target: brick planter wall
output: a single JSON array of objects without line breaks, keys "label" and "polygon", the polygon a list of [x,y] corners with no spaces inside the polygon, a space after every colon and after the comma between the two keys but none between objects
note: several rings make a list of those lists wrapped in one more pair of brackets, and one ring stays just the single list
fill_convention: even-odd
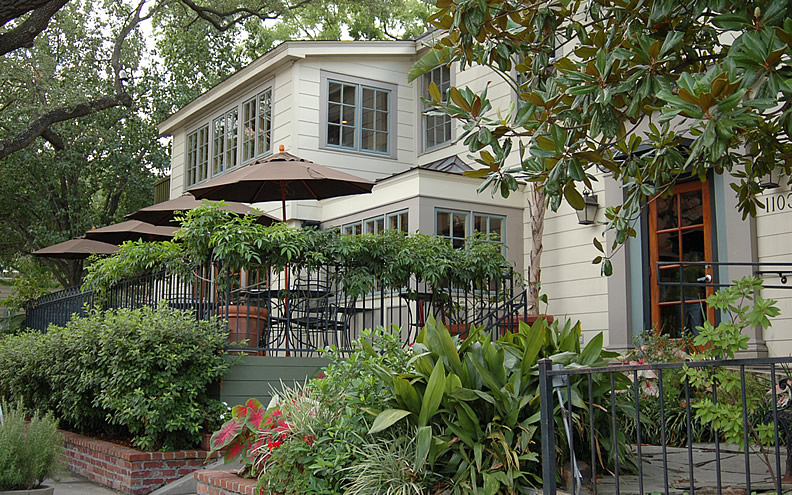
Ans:
[{"label": "brick planter wall", "polygon": [[255,479],[247,479],[237,476],[233,470],[215,471],[205,470],[194,473],[197,483],[197,495],[258,495],[255,490],[257,482]]},{"label": "brick planter wall", "polygon": [[165,484],[176,480],[201,468],[207,456],[207,452],[203,450],[190,450],[170,452],[145,452],[69,432],[62,431],[65,441],[65,461],[69,470],[103,485],[130,495],[146,494]]}]

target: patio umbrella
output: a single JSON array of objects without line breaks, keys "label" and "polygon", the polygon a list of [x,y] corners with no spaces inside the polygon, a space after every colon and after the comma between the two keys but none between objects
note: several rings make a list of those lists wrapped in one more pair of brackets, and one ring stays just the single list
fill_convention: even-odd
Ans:
[{"label": "patio umbrella", "polygon": [[115,245],[81,237],[59,243],[33,252],[34,256],[68,259],[84,259],[93,254],[114,254],[119,248]]},{"label": "patio umbrella", "polygon": [[91,239],[119,245],[125,241],[143,239],[149,241],[155,241],[168,240],[172,238],[178,227],[172,226],[156,226],[136,220],[129,220],[86,232],[85,237]]},{"label": "patio umbrella", "polygon": [[[166,226],[171,226],[176,212],[191,210],[204,204],[204,202],[195,198],[191,193],[185,193],[178,198],[166,201],[143,208],[133,213],[126,215],[126,218],[146,222],[153,225]],[[226,202],[221,209],[227,211],[231,211],[240,215],[255,215],[260,218],[256,222],[265,225],[269,225],[276,219],[245,204],[236,202]]]},{"label": "patio umbrella", "polygon": [[251,203],[262,201],[281,201],[284,222],[286,218],[285,204],[287,200],[312,199],[322,199],[371,192],[374,182],[321,165],[285,152],[282,146],[280,152],[211,180],[191,189],[192,194],[197,198],[216,199],[227,199]]}]

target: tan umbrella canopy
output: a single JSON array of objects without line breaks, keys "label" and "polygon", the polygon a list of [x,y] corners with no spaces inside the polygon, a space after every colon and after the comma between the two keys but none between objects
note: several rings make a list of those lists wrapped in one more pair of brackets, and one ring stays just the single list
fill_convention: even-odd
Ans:
[{"label": "tan umbrella canopy", "polygon": [[285,200],[312,199],[322,199],[371,192],[374,182],[326,167],[283,151],[281,146],[281,152],[208,181],[191,189],[196,198],[223,199],[252,203],[262,201],[281,201],[285,220]]},{"label": "tan umbrella canopy", "polygon": [[101,241],[113,244],[120,244],[126,241],[133,241],[141,239],[148,241],[157,241],[168,240],[172,238],[178,227],[172,226],[156,226],[136,220],[129,220],[86,232],[85,237],[89,239]]},{"label": "tan umbrella canopy", "polygon": [[[133,213],[126,215],[126,218],[146,222],[153,225],[164,226],[171,226],[176,212],[191,210],[204,204],[204,201],[199,200],[189,193],[185,193],[178,198],[166,201],[143,208]],[[260,218],[256,222],[265,225],[270,225],[276,219],[245,204],[237,202],[225,202],[221,209],[226,211],[230,211],[242,215],[255,215]]]},{"label": "tan umbrella canopy", "polygon": [[114,254],[119,248],[115,245],[106,243],[81,237],[62,242],[33,252],[34,256],[68,259],[84,259],[93,254]]}]

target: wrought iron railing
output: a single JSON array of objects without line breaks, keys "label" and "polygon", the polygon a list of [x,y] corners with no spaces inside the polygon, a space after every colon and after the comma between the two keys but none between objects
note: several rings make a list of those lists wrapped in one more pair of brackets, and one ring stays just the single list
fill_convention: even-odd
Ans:
[{"label": "wrought iron railing", "polygon": [[658,310],[671,308],[672,312],[653,316],[653,324],[658,323],[657,330],[675,337],[697,332],[697,327],[703,324],[704,320],[715,318],[715,324],[720,316],[714,313],[707,314],[706,297],[717,289],[732,285],[732,279],[747,275],[754,275],[763,279],[763,286],[765,290],[792,289],[789,279],[792,274],[792,263],[687,261],[662,261],[657,263],[657,280],[653,281],[659,287]]},{"label": "wrought iron railing", "polygon": [[[539,360],[542,468],[543,492],[548,495],[557,493],[560,480],[571,493],[727,493],[767,492],[782,493],[782,485],[789,483],[792,467],[789,436],[792,425],[792,404],[789,400],[792,357],[674,362],[654,364],[629,364],[598,368],[564,368],[548,359]],[[742,445],[725,445],[723,430],[696,416],[696,406],[703,398],[717,404],[724,403],[729,396]],[[737,389],[728,389],[715,378],[706,386],[695,386],[686,370],[700,370],[713,377],[717,370],[727,370],[736,376]],[[653,422],[659,430],[659,437],[651,441],[645,431],[647,410],[654,410]],[[694,430],[696,421],[700,428],[706,429],[707,443],[696,443]],[[769,441],[763,444],[754,434],[762,427],[768,429]],[[679,398],[672,404],[673,395],[666,392],[671,385],[679,387]],[[628,385],[621,388],[615,384],[626,381]],[[672,428],[678,443],[672,442]],[[645,403],[651,400],[653,407],[647,408]]]},{"label": "wrought iron railing", "polygon": [[343,351],[349,351],[363,329],[382,326],[399,333],[404,343],[412,343],[430,315],[448,326],[453,333],[466,333],[471,324],[484,325],[487,330],[497,329],[493,336],[499,334],[504,319],[525,313],[525,295],[514,291],[521,289],[513,269],[505,268],[500,277],[472,282],[463,287],[449,283],[433,284],[410,277],[407,284],[394,285],[384,280],[353,280],[359,273],[350,276],[346,267],[329,265],[309,270],[295,265],[284,270],[263,266],[251,271],[231,273],[213,266],[205,266],[189,274],[159,272],[123,281],[102,293],[70,289],[42,297],[28,308],[26,323],[28,327],[44,331],[50,324],[63,325],[75,315],[83,316],[88,308],[136,308],[146,305],[166,304],[172,308],[193,311],[198,319],[221,317],[229,334],[229,348],[267,355],[300,356],[315,355],[320,348],[334,346]]}]

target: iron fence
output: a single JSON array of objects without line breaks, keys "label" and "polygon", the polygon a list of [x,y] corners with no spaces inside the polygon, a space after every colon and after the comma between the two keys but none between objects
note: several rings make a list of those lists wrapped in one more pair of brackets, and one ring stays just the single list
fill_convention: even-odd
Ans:
[{"label": "iron fence", "polygon": [[504,320],[511,318],[514,326],[519,315],[526,313],[526,296],[512,268],[505,268],[499,277],[472,282],[463,286],[446,282],[432,284],[412,276],[406,285],[365,277],[351,267],[329,265],[308,269],[297,264],[279,270],[269,266],[233,273],[213,265],[206,265],[186,274],[160,272],[122,281],[103,293],[70,289],[42,297],[28,308],[26,323],[28,327],[44,331],[49,324],[63,325],[74,315],[83,316],[88,308],[136,308],[146,305],[166,304],[176,309],[193,311],[198,319],[221,317],[228,332],[230,348],[264,355],[305,356],[315,355],[320,348],[335,346],[342,351],[348,351],[363,329],[382,326],[399,333],[404,343],[412,343],[430,315],[448,326],[452,333],[465,334],[472,324],[483,325],[488,329],[504,330]]},{"label": "iron fence", "polygon": [[[792,481],[792,453],[788,452],[792,409],[789,369],[792,357],[621,365],[599,368],[564,368],[548,359],[539,361],[543,490],[545,494],[556,494],[559,480],[573,493],[719,493],[747,493],[767,491],[779,492]],[[734,424],[716,424],[697,413],[706,398],[715,406],[728,404],[736,414]],[[728,390],[722,381],[714,378],[705,386],[691,380],[691,370],[697,370],[709,377],[715,377],[715,370],[731,372],[739,386]],[[737,427],[741,444],[725,445],[723,431]],[[669,393],[669,387],[677,387],[675,393]]]}]

